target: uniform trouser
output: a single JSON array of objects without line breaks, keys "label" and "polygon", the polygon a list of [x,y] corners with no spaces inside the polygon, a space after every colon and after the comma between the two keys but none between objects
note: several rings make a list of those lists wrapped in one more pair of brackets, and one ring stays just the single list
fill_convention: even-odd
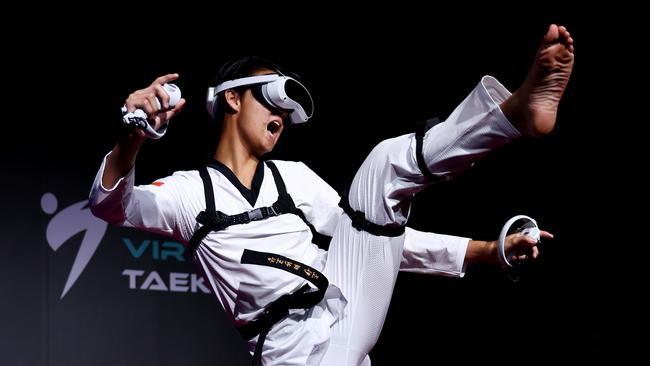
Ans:
[{"label": "uniform trouser", "polygon": [[[391,237],[377,236],[352,228],[350,219],[344,215],[338,224],[331,241],[326,267],[324,272],[330,281],[341,289],[348,302],[343,317],[332,326],[330,341],[326,352],[320,364],[327,366],[370,365],[370,360],[367,355],[376,343],[385,320],[400,264],[405,236]],[[423,155],[429,170],[435,175],[444,179],[453,178],[489,152],[519,136],[518,132],[507,120],[498,105],[509,96],[509,92],[493,78],[485,76],[472,92],[444,122],[433,127],[425,134],[423,142]],[[417,166],[415,134],[409,134],[383,141],[373,149],[358,171],[349,190],[349,203],[354,210],[364,212],[367,220],[380,225],[404,225],[407,220],[413,195],[430,185]]]}]

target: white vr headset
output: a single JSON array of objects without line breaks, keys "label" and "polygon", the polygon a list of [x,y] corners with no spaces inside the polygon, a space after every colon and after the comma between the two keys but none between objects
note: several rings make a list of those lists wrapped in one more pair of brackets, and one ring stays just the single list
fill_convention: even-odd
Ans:
[{"label": "white vr headset", "polygon": [[289,112],[288,121],[294,124],[307,122],[313,115],[313,101],[308,89],[295,79],[290,77],[279,74],[267,74],[247,77],[226,81],[214,87],[209,87],[207,95],[207,107],[208,111],[213,118],[216,118],[217,101],[219,93],[229,89],[244,86],[251,86],[252,92],[256,99],[272,111],[282,110]]}]

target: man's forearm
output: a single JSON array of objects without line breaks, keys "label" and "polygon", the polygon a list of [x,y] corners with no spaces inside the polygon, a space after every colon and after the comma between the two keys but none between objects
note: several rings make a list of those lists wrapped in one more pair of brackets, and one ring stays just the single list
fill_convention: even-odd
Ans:
[{"label": "man's forearm", "polygon": [[496,253],[497,247],[496,241],[486,241],[470,240],[468,244],[467,250],[465,256],[465,260],[467,264],[479,262],[483,262],[498,263],[498,258]]},{"label": "man's forearm", "polygon": [[133,167],[139,150],[145,139],[145,137],[136,130],[121,135],[106,161],[106,165],[102,179],[102,185],[106,188],[112,188],[120,178],[124,177]]}]

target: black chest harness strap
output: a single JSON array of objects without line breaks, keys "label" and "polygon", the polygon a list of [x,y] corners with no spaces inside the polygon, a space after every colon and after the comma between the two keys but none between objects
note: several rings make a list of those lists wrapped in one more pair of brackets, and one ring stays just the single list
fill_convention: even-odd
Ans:
[{"label": "black chest harness strap", "polygon": [[203,166],[198,170],[203,182],[206,204],[206,210],[199,213],[196,219],[203,226],[197,230],[189,241],[188,246],[190,253],[194,253],[199,243],[212,231],[219,231],[225,229],[231,225],[244,224],[254,221],[263,220],[271,217],[289,213],[298,215],[301,219],[307,223],[305,216],[295,205],[293,200],[287,192],[286,187],[275,165],[271,162],[266,162],[272,172],[279,196],[275,203],[271,206],[257,208],[249,211],[234,215],[228,215],[216,210],[215,205],[213,186],[206,166]]},{"label": "black chest harness strap", "polygon": [[[283,270],[303,278],[316,286],[318,290],[309,292],[310,286],[306,284],[301,288],[292,294],[285,294],[270,304],[258,318],[237,328],[242,336],[248,340],[260,335],[256,344],[253,360],[253,366],[261,366],[261,352],[266,337],[272,326],[289,314],[289,309],[309,309],[321,301],[329,284],[327,278],[317,270],[305,264],[277,254],[260,252],[245,249],[241,259],[241,263],[267,266]],[[297,208],[293,200],[289,194],[276,166],[271,162],[266,162],[272,172],[278,192],[278,198],[272,206],[262,207],[235,215],[228,215],[216,210],[213,187],[206,165],[198,169],[203,182],[206,204],[206,209],[198,214],[196,219],[202,226],[193,235],[188,244],[188,249],[193,254],[202,240],[212,231],[222,230],[232,225],[243,224],[285,214],[296,214],[309,225],[302,211]]]}]

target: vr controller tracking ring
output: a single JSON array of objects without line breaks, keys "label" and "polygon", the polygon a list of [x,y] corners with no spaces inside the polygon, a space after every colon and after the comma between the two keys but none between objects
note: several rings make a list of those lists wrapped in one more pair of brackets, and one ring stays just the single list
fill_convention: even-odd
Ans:
[{"label": "vr controller tracking ring", "polygon": [[[154,130],[150,123],[148,122],[146,113],[141,109],[137,109],[133,112],[128,113],[125,104],[121,109],[123,117],[123,123],[128,126],[143,129],[148,136],[153,139],[159,139],[166,133],[169,121],[159,128],[158,131]],[[174,84],[169,83],[165,83],[163,87],[169,96],[169,106],[173,107],[181,100],[181,92],[179,87]],[[162,110],[162,106],[160,101],[157,97],[156,100],[157,106],[159,110]]]},{"label": "vr controller tracking ring", "polygon": [[505,240],[508,235],[513,233],[510,229],[517,221],[522,221],[522,223],[518,225],[516,232],[519,232],[520,234],[529,236],[540,242],[540,230],[535,220],[528,216],[524,215],[516,215],[507,221],[504,225],[500,233],[498,243],[497,251],[499,260],[503,266],[509,268],[514,267],[510,261],[514,253],[505,254]]}]

